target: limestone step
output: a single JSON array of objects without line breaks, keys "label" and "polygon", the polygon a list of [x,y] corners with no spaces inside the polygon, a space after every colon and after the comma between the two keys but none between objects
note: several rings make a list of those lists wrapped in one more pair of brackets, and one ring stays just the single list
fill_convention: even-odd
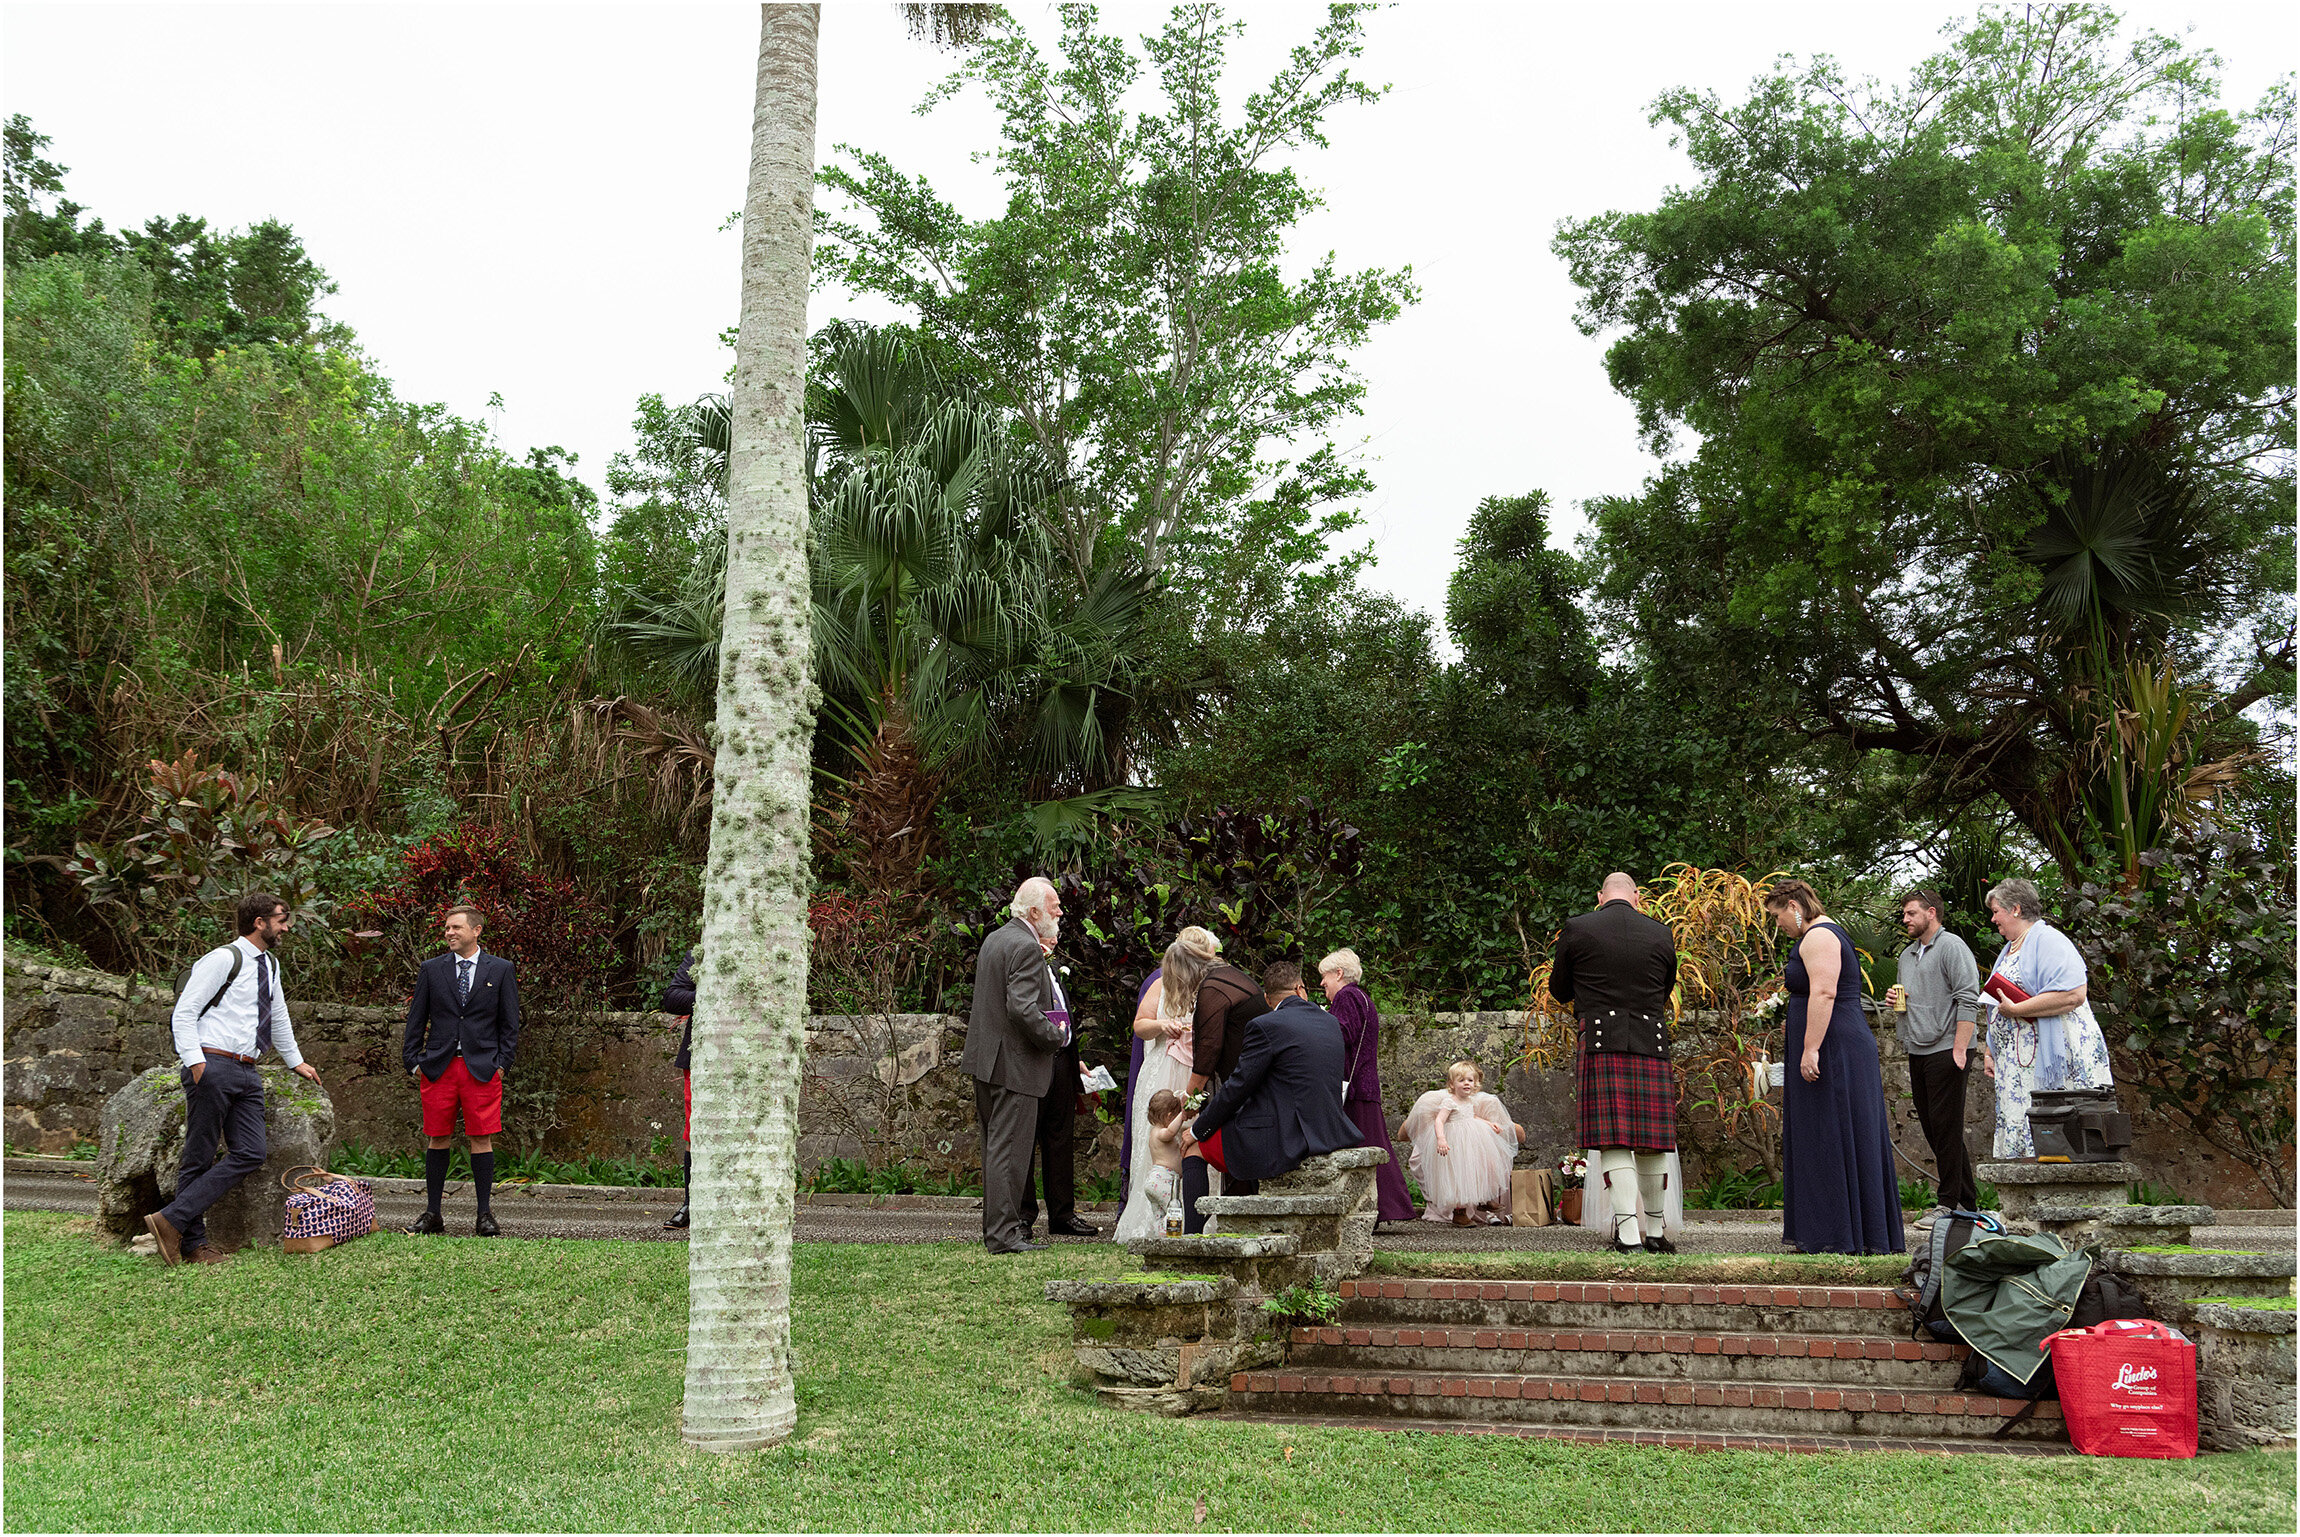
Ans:
[{"label": "limestone step", "polygon": [[1910,1337],[1903,1302],[1890,1288],[1871,1286],[1792,1287],[1768,1284],[1737,1286],[1602,1281],[1548,1282],[1366,1277],[1340,1282],[1340,1323],[1346,1326],[1449,1327],[1526,1330],[1591,1329],[1726,1335],[1808,1335]]},{"label": "limestone step", "polygon": [[2048,1198],[2037,1205],[2032,1220],[2073,1247],[2096,1242],[2112,1247],[2187,1244],[2193,1227],[2212,1226],[2217,1213],[2209,1206],[2139,1206],[2127,1204],[2090,1204]]},{"label": "limestone step", "polygon": [[1198,1207],[1202,1214],[1226,1218],[1245,1217],[1278,1217],[1295,1218],[1343,1216],[1351,1210],[1350,1198],[1337,1194],[1309,1195],[1208,1196],[1199,1198]]},{"label": "limestone step", "polygon": [[1934,1440],[1881,1436],[1851,1437],[1703,1432],[1468,1420],[1420,1420],[1403,1417],[1364,1417],[1226,1410],[1215,1417],[1247,1423],[1334,1426],[1419,1433],[1489,1435],[1595,1443],[1630,1444],[1688,1450],[1734,1450],[1805,1453],[1859,1451],[1889,1451],[2040,1456],[2070,1455],[2073,1448],[2055,1442],[1958,1438]]},{"label": "limestone step", "polygon": [[1300,1250],[1299,1240],[1290,1234],[1234,1234],[1220,1232],[1129,1240],[1128,1251],[1147,1260],[1188,1261],[1215,1261],[1294,1257]]},{"label": "limestone step", "polygon": [[[1955,1393],[1766,1383],[1714,1383],[1646,1377],[1558,1376],[1498,1374],[1354,1374],[1292,1368],[1238,1373],[1231,1378],[1230,1408],[1249,1411],[1376,1418],[1535,1424],[1552,1428],[1673,1432],[1719,1436],[1887,1438],[1969,1442],[1984,1439],[2024,1405],[2018,1401]],[[2044,1402],[2008,1436],[2031,1442],[2063,1439],[2064,1427],[2058,1403]]]},{"label": "limestone step", "polygon": [[1954,1390],[1965,1346],[1885,1337],[1775,1334],[1723,1335],[1695,1331],[1545,1330],[1312,1326],[1291,1330],[1287,1355],[1288,1370],[1353,1375],[1505,1375],[1549,1377],[1635,1377],[1723,1382],[1781,1382],[1808,1386],[1890,1388],[1939,1392]]}]

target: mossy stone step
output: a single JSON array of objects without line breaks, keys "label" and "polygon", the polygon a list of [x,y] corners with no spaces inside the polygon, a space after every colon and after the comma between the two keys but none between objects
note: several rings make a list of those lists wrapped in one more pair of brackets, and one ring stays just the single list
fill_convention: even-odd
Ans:
[{"label": "mossy stone step", "polygon": [[2186,1278],[2293,1278],[2296,1271],[2295,1257],[2290,1254],[2272,1254],[2243,1251],[2200,1250],[2184,1247],[2168,1247],[2161,1249],[2110,1249],[2103,1256],[2109,1268],[2129,1275]]},{"label": "mossy stone step", "polygon": [[1247,1196],[1208,1196],[1200,1198],[1198,1205],[1200,1213],[1211,1216],[1288,1217],[1346,1216],[1354,1206],[1349,1197],[1339,1195],[1251,1195]]},{"label": "mossy stone step", "polygon": [[1238,1290],[1234,1279],[1224,1276],[1212,1278],[1195,1278],[1158,1282],[1061,1280],[1045,1283],[1046,1300],[1065,1305],[1143,1307],[1213,1303],[1232,1299]]},{"label": "mossy stone step", "polygon": [[1214,1233],[1131,1240],[1127,1246],[1130,1252],[1147,1259],[1217,1261],[1292,1257],[1299,1252],[1299,1240],[1292,1234],[1241,1234]]}]

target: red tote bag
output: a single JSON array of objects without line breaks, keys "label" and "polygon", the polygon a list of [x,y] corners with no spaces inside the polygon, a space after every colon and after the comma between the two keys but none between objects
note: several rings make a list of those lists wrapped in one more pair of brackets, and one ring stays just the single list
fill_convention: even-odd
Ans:
[{"label": "red tote bag", "polygon": [[2177,1331],[2152,1320],[2118,1318],[2088,1329],[2059,1331],[2046,1341],[2070,1439],[2077,1449],[2089,1455],[2140,1458],[2194,1458],[2199,1444],[2195,1346]]}]

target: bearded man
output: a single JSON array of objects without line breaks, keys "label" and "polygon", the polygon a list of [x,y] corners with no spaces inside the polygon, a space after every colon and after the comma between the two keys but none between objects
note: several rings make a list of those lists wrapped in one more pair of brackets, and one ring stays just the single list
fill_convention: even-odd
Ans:
[{"label": "bearded man", "polygon": [[1036,876],[1021,884],[1010,903],[1011,920],[986,938],[978,958],[972,1008],[960,1066],[974,1079],[983,1168],[983,1231],[986,1250],[995,1255],[1047,1248],[1031,1239],[1024,1208],[1036,1209],[1030,1191],[1030,1171],[1043,1100],[1051,1091],[1064,1097],[1066,1107],[1077,1091],[1077,1081],[1055,1082],[1058,1060],[1075,1039],[1067,1002],[1048,958],[1059,931],[1062,906],[1052,883]]}]

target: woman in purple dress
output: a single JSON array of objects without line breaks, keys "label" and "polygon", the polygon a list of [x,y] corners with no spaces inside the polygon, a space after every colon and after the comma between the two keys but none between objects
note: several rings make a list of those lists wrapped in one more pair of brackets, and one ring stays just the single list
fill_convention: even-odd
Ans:
[{"label": "woman in purple dress", "polygon": [[1386,1125],[1378,1075],[1380,1017],[1362,984],[1362,964],[1354,951],[1341,948],[1319,962],[1322,988],[1343,1032],[1347,1073],[1344,1109],[1361,1131],[1364,1146],[1381,1148],[1390,1153],[1390,1161],[1377,1172],[1378,1221],[1413,1221],[1419,1215],[1412,1201]]}]

